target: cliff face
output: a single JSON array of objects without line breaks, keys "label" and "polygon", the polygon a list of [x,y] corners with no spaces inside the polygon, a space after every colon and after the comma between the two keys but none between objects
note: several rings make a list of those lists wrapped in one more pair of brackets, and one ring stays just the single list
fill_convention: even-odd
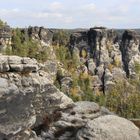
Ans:
[{"label": "cliff face", "polygon": [[[78,48],[78,52],[80,57],[80,59],[84,59],[84,62],[87,63],[87,67],[89,72],[93,74],[93,76],[97,75],[101,81],[104,90],[106,90],[110,84],[114,84],[112,82],[118,78],[123,79],[121,78],[132,77],[136,77],[135,65],[140,63],[140,53],[139,49],[140,45],[139,40],[140,42],[140,37],[135,31],[131,30],[127,30],[123,32],[121,39],[120,36],[115,30],[103,28],[91,28],[90,30],[78,32],[72,34],[70,40],[70,50],[73,50],[73,53],[76,49],[74,48]],[[86,57],[83,57],[81,54],[82,50],[86,51]]]}]

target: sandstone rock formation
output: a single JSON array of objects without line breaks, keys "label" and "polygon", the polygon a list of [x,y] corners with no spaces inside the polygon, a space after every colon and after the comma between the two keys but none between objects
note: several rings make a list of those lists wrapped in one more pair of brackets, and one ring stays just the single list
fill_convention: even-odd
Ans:
[{"label": "sandstone rock formation", "polygon": [[[85,138],[91,140],[95,139],[96,140],[123,140],[125,139],[130,140],[134,140],[132,139],[138,140],[140,139],[139,134],[139,129],[130,122],[129,121],[119,117],[110,115],[105,115],[107,116],[103,116],[88,122],[87,122],[86,126],[79,131],[76,138],[80,140],[84,140]],[[125,125],[125,130],[124,128]]]},{"label": "sandstone rock formation", "polygon": [[[140,37],[136,31],[132,30],[127,30],[122,34],[122,38],[115,30],[98,27],[95,28],[92,28],[88,30],[76,32],[71,35],[70,41],[70,45],[69,48],[73,54],[76,49],[74,48],[78,48],[80,58],[84,59],[85,60],[81,62],[83,62],[87,65],[89,73],[94,76],[98,76],[101,81],[101,85],[100,85],[102,88],[104,93],[107,91],[110,86],[114,84],[114,82],[120,79],[126,79],[126,77],[136,77],[137,73],[136,75],[135,65],[140,63],[140,53],[139,49],[140,45],[139,40],[140,42]],[[87,54],[85,58],[81,55],[81,53],[83,49],[85,50]],[[99,84],[95,85],[94,83],[94,87],[99,87]]]},{"label": "sandstone rock formation", "polygon": [[[9,56],[1,55],[0,58],[1,58],[0,89],[0,139],[3,140],[5,139],[10,140],[54,140],[68,140],[95,139],[99,140],[101,139],[122,140],[124,139],[129,140],[133,139],[138,140],[140,139],[139,130],[134,124],[127,120],[119,117],[115,115],[105,108],[100,106],[94,102],[82,101],[74,103],[72,100],[59,90],[53,85],[53,81],[50,75],[55,73],[55,69],[51,72],[49,67],[47,72],[43,70],[46,67],[52,66],[56,66],[48,61],[48,65],[41,66],[35,59],[25,58],[14,56]],[[63,83],[67,84],[68,79],[63,79]]]},{"label": "sandstone rock formation", "polygon": [[[4,56],[0,55],[1,61],[1,74],[0,83],[1,81],[0,88],[0,111],[0,132],[5,135],[10,136],[8,135],[13,135],[28,128],[29,128],[36,123],[39,123],[42,118],[50,107],[52,111],[55,109],[62,109],[72,105],[73,104],[72,100],[62,93],[52,84],[53,82],[50,76],[47,72],[42,71],[40,66],[39,65],[36,60],[28,58],[23,58],[15,56]],[[37,122],[36,118],[38,118]],[[46,109],[43,108],[45,107]]]}]

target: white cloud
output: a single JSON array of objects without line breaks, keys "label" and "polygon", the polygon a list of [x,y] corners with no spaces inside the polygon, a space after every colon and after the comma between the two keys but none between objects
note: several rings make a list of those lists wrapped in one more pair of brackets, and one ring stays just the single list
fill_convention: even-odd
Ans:
[{"label": "white cloud", "polygon": [[30,16],[33,18],[51,18],[49,17],[54,18],[62,18],[63,15],[60,13],[52,13],[42,12],[32,13],[31,11]]},{"label": "white cloud", "polygon": [[25,13],[21,13],[19,9],[0,9],[1,17],[3,18],[7,18],[18,17],[22,17],[23,15],[27,15]]},{"label": "white cloud", "polygon": [[65,23],[73,23],[74,21],[73,17],[65,17],[64,20]]},{"label": "white cloud", "polygon": [[4,17],[4,16],[7,17],[11,17],[12,18],[13,17],[18,18],[16,17],[20,18],[18,17],[23,18],[27,17],[26,18],[28,17],[31,18],[46,18],[50,17],[55,18],[61,18],[63,15],[61,13],[53,12],[43,12],[37,11],[35,12],[26,10],[12,9],[0,9],[1,16]]},{"label": "white cloud", "polygon": [[0,9],[0,13],[3,15],[6,15],[11,13],[15,13],[19,12],[19,9],[15,8],[13,9]]},{"label": "white cloud", "polygon": [[86,5],[82,8],[85,10],[91,11],[95,11],[96,7],[94,3],[91,3]]},{"label": "white cloud", "polygon": [[63,9],[63,7],[62,3],[58,2],[54,2],[50,4],[49,7],[50,10],[54,11]]}]

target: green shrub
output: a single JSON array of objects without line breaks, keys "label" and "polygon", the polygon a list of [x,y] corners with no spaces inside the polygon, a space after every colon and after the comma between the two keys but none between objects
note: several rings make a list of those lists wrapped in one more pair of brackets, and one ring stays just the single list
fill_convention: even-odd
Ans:
[{"label": "green shrub", "polygon": [[136,61],[135,61],[134,65],[134,69],[137,74],[140,74],[140,63]]},{"label": "green shrub", "polygon": [[108,108],[112,111],[119,115],[124,117],[127,118],[135,118],[140,117],[140,110],[139,112],[140,104],[140,94],[139,90],[136,89],[137,85],[133,83],[133,85],[129,85],[126,81],[118,81],[114,87],[109,91],[108,92],[106,96],[104,96],[104,101],[102,105],[106,106]]}]

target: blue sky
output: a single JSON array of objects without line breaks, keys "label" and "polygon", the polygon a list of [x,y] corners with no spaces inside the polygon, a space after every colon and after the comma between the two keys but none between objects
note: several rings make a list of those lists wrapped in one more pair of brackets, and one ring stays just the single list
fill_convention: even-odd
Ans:
[{"label": "blue sky", "polygon": [[13,27],[28,27],[29,25],[33,25],[56,28],[89,28],[95,26],[105,26],[109,28],[140,28],[140,0],[0,0],[0,18],[5,21],[6,21]]}]

